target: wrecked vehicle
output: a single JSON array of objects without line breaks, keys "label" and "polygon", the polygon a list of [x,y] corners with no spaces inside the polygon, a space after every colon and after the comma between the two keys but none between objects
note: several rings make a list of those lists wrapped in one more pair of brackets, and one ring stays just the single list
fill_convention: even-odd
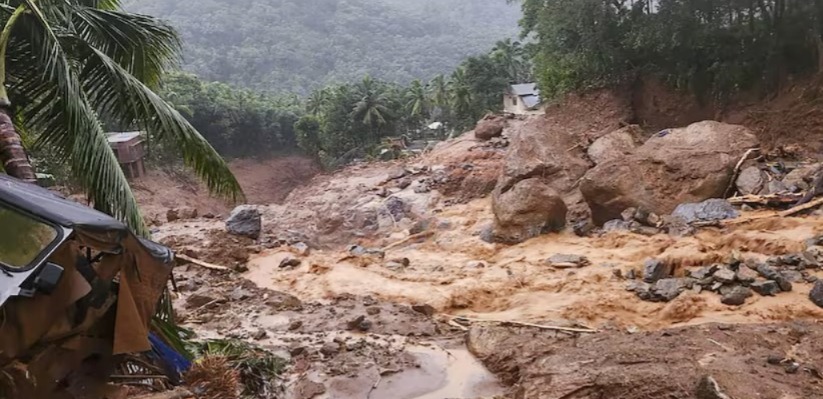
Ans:
[{"label": "wrecked vehicle", "polygon": [[170,249],[137,237],[121,222],[105,214],[63,198],[46,189],[0,174],[0,398],[51,398],[102,397],[108,377],[118,362],[119,355],[150,350],[149,327],[170,275],[174,258]]}]

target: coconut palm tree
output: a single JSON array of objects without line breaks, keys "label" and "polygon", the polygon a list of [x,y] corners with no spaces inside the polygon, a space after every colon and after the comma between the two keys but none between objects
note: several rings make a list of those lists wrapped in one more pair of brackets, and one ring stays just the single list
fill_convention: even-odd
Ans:
[{"label": "coconut palm tree", "polygon": [[368,128],[370,136],[369,140],[375,142],[380,139],[380,129],[384,126],[389,124],[390,120],[393,116],[389,107],[390,100],[386,94],[385,89],[381,84],[366,76],[357,87],[359,100],[355,105],[352,114],[353,119],[360,122]]},{"label": "coconut palm tree", "polygon": [[186,165],[192,167],[213,193],[235,200],[242,198],[240,186],[220,156],[183,117],[153,91],[159,84],[161,78],[179,54],[179,40],[173,29],[153,18],[122,11],[119,0],[4,0],[0,6],[0,160],[7,174],[32,182],[36,176],[21,142],[24,136],[38,147],[47,148],[69,167],[96,208],[122,220],[139,233],[147,233],[133,194],[113,152],[109,147],[101,121],[114,122],[123,128],[140,129],[157,138],[176,145]]},{"label": "coconut palm tree", "polygon": [[472,91],[470,83],[464,67],[458,67],[453,73],[449,82],[450,104],[455,113],[464,119],[471,118],[471,112],[473,104]]},{"label": "coconut palm tree", "polygon": [[406,101],[407,99],[406,107],[408,110],[410,116],[417,119],[422,119],[428,116],[429,108],[429,101],[425,88],[420,80],[413,80],[406,92]]}]

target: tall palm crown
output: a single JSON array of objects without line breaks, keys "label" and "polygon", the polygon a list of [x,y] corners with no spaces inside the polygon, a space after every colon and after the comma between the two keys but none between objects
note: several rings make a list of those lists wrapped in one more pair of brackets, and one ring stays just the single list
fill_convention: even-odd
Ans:
[{"label": "tall palm crown", "polygon": [[388,104],[389,100],[385,92],[385,88],[368,76],[358,85],[357,94],[360,99],[356,104],[352,112],[353,117],[372,130],[374,136],[376,130],[387,124],[392,116]]},{"label": "tall palm crown", "polygon": [[121,127],[139,129],[177,146],[186,165],[192,168],[214,193],[235,201],[243,198],[240,186],[221,157],[177,111],[154,92],[166,70],[174,65],[180,48],[179,39],[171,27],[153,18],[122,11],[119,0],[1,0],[0,5],[0,25],[3,29],[0,39],[0,160],[9,174],[29,180],[33,177],[31,168],[19,154],[19,132],[37,147],[47,148],[69,167],[97,208],[122,220],[139,233],[147,233],[133,194],[113,152],[108,144],[101,120],[110,121]]}]

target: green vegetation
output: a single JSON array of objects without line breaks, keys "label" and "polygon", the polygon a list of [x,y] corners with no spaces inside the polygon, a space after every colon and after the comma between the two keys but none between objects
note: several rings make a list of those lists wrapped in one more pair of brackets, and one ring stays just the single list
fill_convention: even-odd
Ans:
[{"label": "green vegetation", "polygon": [[545,95],[554,95],[576,89],[631,81],[639,76],[656,75],[677,88],[694,92],[703,98],[723,99],[743,90],[756,89],[766,92],[773,90],[788,76],[814,70],[822,60],[823,1],[797,1],[775,0],[748,1],[676,0],[523,0],[523,35],[534,37],[534,60],[540,87]]},{"label": "green vegetation", "polygon": [[[256,93],[249,90],[234,88],[226,84],[205,82],[193,75],[184,73],[173,73],[166,77],[160,94],[164,99],[175,107],[211,144],[224,157],[243,157],[275,154],[296,148],[294,125],[302,113],[302,106],[295,96],[279,97]],[[176,154],[163,148],[151,155],[165,157],[162,161],[169,163]]]},{"label": "green vegetation", "polygon": [[171,106],[160,98],[153,90],[178,54],[179,43],[175,30],[153,18],[121,11],[117,0],[65,0],[57,2],[41,2],[30,0],[11,0],[0,3],[0,23],[4,27],[0,36],[0,147],[0,159],[9,175],[33,181],[34,171],[20,143],[26,141],[50,156],[52,162],[66,166],[97,208],[124,221],[139,234],[148,234],[131,190],[107,141],[103,126],[105,121],[117,130],[140,129],[176,148],[179,157],[201,177],[213,192],[235,200],[242,197],[240,187],[223,160],[200,134]]},{"label": "green vegetation", "polygon": [[356,82],[368,75],[375,79],[405,85],[416,79],[427,80],[438,74],[448,73],[467,57],[485,52],[498,40],[516,37],[520,11],[503,0],[207,0],[186,1],[173,0],[127,0],[126,9],[166,19],[181,32],[185,51],[184,68],[209,81],[218,81],[262,91],[306,95],[313,90],[336,84]]},{"label": "green vegetation", "polygon": [[[233,87],[223,83],[204,82],[192,74],[174,73],[166,77],[160,94],[170,103],[225,157],[267,156],[301,150],[332,169],[355,158],[375,155],[381,140],[387,137],[405,136],[409,138],[419,138],[426,134],[425,126],[435,121],[444,123],[446,129],[459,132],[469,128],[487,112],[499,111],[502,105],[501,96],[509,82],[522,82],[530,79],[530,65],[519,42],[501,41],[487,54],[468,58],[449,76],[439,75],[427,83],[414,79],[407,87],[366,76],[357,83],[334,85],[313,91],[304,100],[293,96],[274,96]],[[173,164],[175,155],[156,140],[152,140],[152,158],[157,165]]]}]

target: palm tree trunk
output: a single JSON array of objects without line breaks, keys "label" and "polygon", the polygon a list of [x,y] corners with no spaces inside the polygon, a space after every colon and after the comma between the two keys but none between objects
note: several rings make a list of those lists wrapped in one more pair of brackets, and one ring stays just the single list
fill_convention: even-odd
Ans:
[{"label": "palm tree trunk", "polygon": [[7,107],[0,107],[0,162],[7,174],[27,182],[36,182],[36,175],[23,146],[21,138],[14,126]]}]

